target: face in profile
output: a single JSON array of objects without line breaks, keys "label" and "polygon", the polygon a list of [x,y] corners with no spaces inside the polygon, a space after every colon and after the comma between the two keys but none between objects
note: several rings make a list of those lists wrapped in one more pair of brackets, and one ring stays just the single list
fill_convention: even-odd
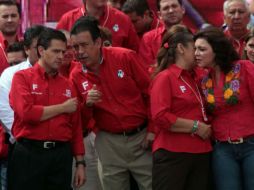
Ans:
[{"label": "face in profile", "polygon": [[195,42],[195,59],[198,66],[201,67],[205,68],[212,67],[215,65],[215,55],[211,46],[206,39],[200,38],[198,38]]}]

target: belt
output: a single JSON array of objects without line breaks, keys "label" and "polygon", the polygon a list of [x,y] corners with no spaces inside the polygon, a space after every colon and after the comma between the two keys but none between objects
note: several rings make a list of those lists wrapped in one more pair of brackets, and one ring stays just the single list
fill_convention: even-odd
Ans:
[{"label": "belt", "polygon": [[35,140],[23,138],[17,141],[19,142],[19,143],[23,145],[29,145],[37,147],[43,149],[52,149],[68,145],[71,143],[67,141],[66,142],[62,141],[45,141]]},{"label": "belt", "polygon": [[242,137],[235,140],[233,140],[229,137],[227,141],[221,141],[215,140],[218,142],[232,144],[240,144],[244,143],[249,140],[253,138],[254,138],[254,135],[250,135],[252,136]]},{"label": "belt", "polygon": [[117,133],[114,133],[114,134],[126,136],[130,136],[134,135],[138,133],[147,127],[147,122],[146,120],[143,124],[136,128],[131,130],[121,132]]}]

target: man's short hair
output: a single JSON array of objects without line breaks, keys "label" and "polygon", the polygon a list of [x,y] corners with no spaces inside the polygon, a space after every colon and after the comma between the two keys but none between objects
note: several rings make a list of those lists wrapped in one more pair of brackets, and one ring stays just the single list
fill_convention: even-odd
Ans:
[{"label": "man's short hair", "polygon": [[122,11],[127,14],[129,13],[133,13],[134,12],[139,16],[143,16],[146,11],[149,10],[150,10],[148,4],[146,0],[127,0],[124,4],[122,8]]},{"label": "man's short hair", "polygon": [[67,40],[65,36],[61,31],[54,29],[50,28],[46,28],[39,36],[37,44],[37,51],[39,58],[40,56],[40,55],[38,51],[38,47],[41,46],[46,50],[47,49],[50,47],[52,39],[53,40],[59,40],[64,42],[67,43]]},{"label": "man's short hair", "polygon": [[76,35],[82,32],[86,32],[86,31],[90,32],[91,35],[94,42],[97,38],[101,37],[99,26],[99,23],[97,19],[91,16],[84,16],[80,18],[74,23],[74,24],[71,30],[71,35]]},{"label": "man's short hair", "polygon": [[18,41],[20,42],[15,42],[7,47],[6,51],[7,53],[16,52],[23,51],[26,58],[26,55],[24,49],[24,45],[23,41]]},{"label": "man's short hair", "polygon": [[26,48],[30,48],[31,45],[34,39],[39,37],[39,35],[47,28],[41,25],[35,25],[27,29],[26,30],[24,34],[24,45]]},{"label": "man's short hair", "polygon": [[[161,0],[157,0],[157,7],[159,11],[160,9],[160,4]],[[178,0],[178,2],[182,7],[183,3],[182,1],[184,0]]]},{"label": "man's short hair", "polygon": [[236,2],[234,1],[238,2],[242,2],[245,6],[248,13],[249,11],[249,9],[247,1],[243,0],[226,0],[223,5],[223,12],[225,16],[227,13],[228,8],[229,10],[229,4],[232,2]]},{"label": "man's short hair", "polygon": [[19,16],[21,17],[21,7],[19,3],[14,0],[0,0],[0,7],[1,5],[10,6],[16,6],[18,11]]}]

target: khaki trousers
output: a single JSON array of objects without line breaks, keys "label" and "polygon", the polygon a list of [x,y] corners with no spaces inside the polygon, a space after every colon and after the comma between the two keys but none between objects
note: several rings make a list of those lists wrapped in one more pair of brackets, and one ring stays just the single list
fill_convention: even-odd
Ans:
[{"label": "khaki trousers", "polygon": [[129,172],[131,172],[133,176],[137,182],[140,190],[152,190],[152,155],[150,151],[145,150],[141,148],[141,144],[146,134],[146,129],[134,135],[128,137],[123,135],[113,134],[101,131],[96,135],[95,145],[98,155],[101,168],[100,176],[104,190],[129,190],[130,188]]}]

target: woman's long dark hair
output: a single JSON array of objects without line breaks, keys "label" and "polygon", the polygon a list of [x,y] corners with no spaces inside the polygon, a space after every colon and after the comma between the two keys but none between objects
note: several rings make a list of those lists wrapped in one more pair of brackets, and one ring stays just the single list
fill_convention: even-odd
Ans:
[{"label": "woman's long dark hair", "polygon": [[215,61],[216,65],[218,65],[223,73],[226,74],[231,70],[233,65],[232,64],[233,62],[240,59],[238,54],[230,41],[225,35],[221,29],[211,26],[208,27],[203,29],[202,29],[194,35],[194,39],[195,41],[200,38],[206,40],[210,45],[215,55]]},{"label": "woman's long dark hair", "polygon": [[160,72],[164,70],[169,67],[170,64],[174,64],[175,63],[176,55],[176,50],[177,44],[181,44],[187,47],[187,43],[193,41],[193,36],[191,32],[186,26],[180,25],[173,25],[164,35],[162,41],[162,43],[157,55],[157,66],[153,75],[154,76],[155,76]]}]

